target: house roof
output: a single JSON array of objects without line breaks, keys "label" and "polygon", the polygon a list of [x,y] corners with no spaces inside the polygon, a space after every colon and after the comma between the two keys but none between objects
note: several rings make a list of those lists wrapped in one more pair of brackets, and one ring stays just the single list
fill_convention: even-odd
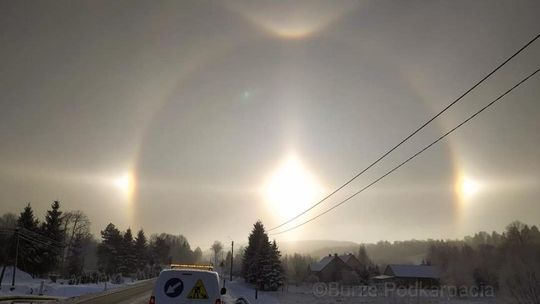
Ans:
[{"label": "house roof", "polygon": [[[392,274],[396,277],[422,278],[430,278],[437,279],[441,277],[438,270],[436,266],[422,265],[398,265],[392,264],[387,266],[392,272]],[[386,270],[385,273],[386,275]]]},{"label": "house roof", "polygon": [[350,259],[354,257],[354,255],[350,254],[346,254],[344,255],[340,255],[339,257],[342,261],[343,259],[343,262],[347,263]]},{"label": "house roof", "polygon": [[334,258],[334,256],[326,256],[318,262],[312,263],[311,263],[309,267],[310,267],[311,271],[316,271],[316,272],[320,271],[326,267]]}]

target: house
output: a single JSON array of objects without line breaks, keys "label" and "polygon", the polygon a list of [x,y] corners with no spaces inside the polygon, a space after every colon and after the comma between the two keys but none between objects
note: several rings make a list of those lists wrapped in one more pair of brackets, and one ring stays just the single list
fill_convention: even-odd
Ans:
[{"label": "house", "polygon": [[389,264],[386,268],[383,274],[372,279],[376,282],[391,282],[399,286],[404,286],[406,287],[411,286],[415,287],[420,286],[424,288],[428,288],[432,286],[439,286],[440,274],[438,268],[434,266],[424,265],[403,265]]},{"label": "house", "polygon": [[310,264],[308,267],[311,274],[317,277],[320,282],[334,282],[341,281],[343,277],[344,272],[351,271],[354,269],[350,266],[341,258],[336,254],[332,255],[330,254],[318,262]]},{"label": "house", "polygon": [[340,255],[339,258],[353,270],[357,272],[359,272],[362,270],[365,265],[361,265],[363,264],[356,258],[356,256],[350,253],[348,254]]}]

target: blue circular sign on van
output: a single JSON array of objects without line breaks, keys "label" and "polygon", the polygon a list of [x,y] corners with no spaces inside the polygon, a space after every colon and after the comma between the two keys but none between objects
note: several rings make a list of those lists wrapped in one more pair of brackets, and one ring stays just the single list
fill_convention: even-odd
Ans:
[{"label": "blue circular sign on van", "polygon": [[167,296],[172,298],[177,297],[182,293],[184,286],[184,285],[181,279],[177,278],[172,278],[167,281],[164,286],[164,291]]}]

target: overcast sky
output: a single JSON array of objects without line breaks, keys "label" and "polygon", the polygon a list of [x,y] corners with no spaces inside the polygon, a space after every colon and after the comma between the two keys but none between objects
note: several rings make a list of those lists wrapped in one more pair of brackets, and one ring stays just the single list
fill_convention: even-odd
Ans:
[{"label": "overcast sky", "polygon": [[[20,212],[29,201],[41,218],[52,201],[59,198],[65,210],[82,209],[91,219],[96,234],[111,221],[119,227],[186,235],[192,244],[207,248],[214,239],[245,241],[253,223],[260,218],[267,227],[274,227],[350,178],[457,97],[540,32],[540,1],[11,1],[0,1],[0,212]],[[536,76],[445,140],[370,189],[329,214],[290,233],[274,237],[278,239],[331,239],[364,242],[418,238],[455,238],[481,230],[499,230],[515,219],[531,224],[540,224],[540,76]],[[450,111],[380,164],[307,216],[316,214],[390,169],[540,66],[540,41],[536,42]],[[278,193],[268,193],[268,184],[278,184]],[[299,200],[315,200],[298,202],[286,200],[288,193]]]}]

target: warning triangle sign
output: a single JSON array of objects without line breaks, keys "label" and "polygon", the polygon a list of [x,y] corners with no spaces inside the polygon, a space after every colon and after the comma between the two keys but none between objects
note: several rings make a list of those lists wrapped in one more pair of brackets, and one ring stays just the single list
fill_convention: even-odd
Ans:
[{"label": "warning triangle sign", "polygon": [[189,293],[187,297],[187,299],[209,299],[208,294],[201,279],[198,279],[196,283]]}]

